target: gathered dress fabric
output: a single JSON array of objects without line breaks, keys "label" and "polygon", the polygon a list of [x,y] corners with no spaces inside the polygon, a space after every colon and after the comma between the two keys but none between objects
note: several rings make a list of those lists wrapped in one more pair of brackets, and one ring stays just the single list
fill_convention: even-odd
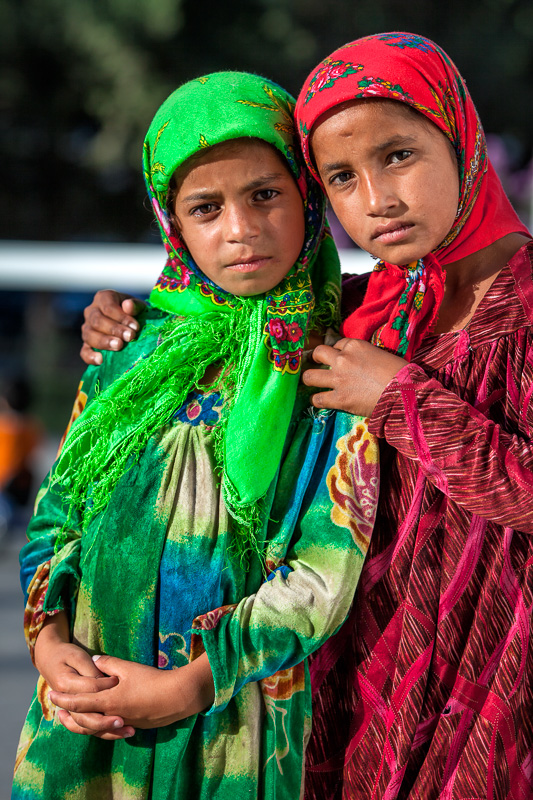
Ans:
[{"label": "gathered dress fabric", "polygon": [[533,448],[531,443],[533,376],[533,244],[520,249],[494,281],[465,330],[425,338],[414,357],[387,386],[370,419],[369,427],[380,439],[382,491],[373,536],[350,621],[316,654],[311,668],[313,683],[313,732],[307,755],[307,800],[437,800],[511,800],[533,798]]}]

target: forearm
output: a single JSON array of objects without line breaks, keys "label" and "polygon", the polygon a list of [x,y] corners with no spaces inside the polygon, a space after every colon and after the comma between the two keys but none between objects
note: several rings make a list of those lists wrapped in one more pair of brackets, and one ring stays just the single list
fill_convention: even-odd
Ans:
[{"label": "forearm", "polygon": [[452,392],[445,389],[437,380],[429,378],[420,367],[410,364],[399,372],[386,388],[370,419],[370,429],[407,457],[418,462],[422,471],[432,483],[454,501],[476,514],[499,524],[509,526],[528,533],[533,533],[533,446],[528,439],[506,433],[502,428]]},{"label": "forearm", "polygon": [[46,668],[50,661],[50,653],[59,645],[70,643],[69,619],[65,611],[60,611],[55,614],[50,616],[46,616],[36,638],[34,646],[34,663],[39,672],[43,675],[47,672]]}]

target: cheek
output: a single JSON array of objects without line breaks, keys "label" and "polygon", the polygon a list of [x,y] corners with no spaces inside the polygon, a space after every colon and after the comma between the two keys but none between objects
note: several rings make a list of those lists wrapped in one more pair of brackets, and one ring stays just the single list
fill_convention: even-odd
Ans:
[{"label": "cheek", "polygon": [[362,222],[364,216],[361,209],[358,204],[356,196],[353,194],[349,196],[341,196],[337,195],[331,196],[326,193],[331,206],[341,225],[351,238],[356,242],[363,237]]},{"label": "cheek", "polygon": [[297,260],[303,247],[305,239],[305,221],[303,204],[299,198],[298,201],[293,204],[287,210],[282,210],[277,214],[276,225],[278,232],[276,237],[279,243],[280,254],[287,265],[287,272]]}]

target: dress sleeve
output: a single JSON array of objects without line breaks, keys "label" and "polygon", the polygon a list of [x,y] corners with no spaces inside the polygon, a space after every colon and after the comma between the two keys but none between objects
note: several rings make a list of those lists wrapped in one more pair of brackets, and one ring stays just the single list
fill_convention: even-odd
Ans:
[{"label": "dress sleeve", "polygon": [[500,525],[508,526],[526,533],[533,533],[533,445],[528,437],[508,433],[478,410],[444,387],[435,379],[428,376],[421,367],[411,363],[401,369],[385,389],[370,419],[370,431],[385,440],[407,458],[417,461],[423,474],[440,490],[451,499],[471,512]]},{"label": "dress sleeve", "polygon": [[[27,643],[33,659],[33,647],[47,615],[63,610],[70,612],[74,605],[79,581],[79,561],[81,542],[81,523],[78,515],[73,514],[68,529],[64,529],[67,518],[68,507],[57,486],[51,487],[52,468],[43,483],[37,495],[34,511],[27,530],[28,543],[22,548],[20,555],[20,579],[25,598],[24,626]],[[79,385],[69,423],[60,445],[60,450],[72,424],[80,415],[94,394],[100,370],[96,367],[88,367]],[[56,555],[54,548],[60,533],[65,543]]]},{"label": "dress sleeve", "polygon": [[[280,522],[272,523],[267,558],[268,577],[254,593],[235,604],[214,610],[194,619],[191,658],[195,657],[205,648],[212,669],[215,687],[215,701],[207,714],[222,710],[245,683],[260,680],[296,665],[317,648],[340,627],[349,612],[372,532],[378,497],[378,450],[375,438],[369,434],[365,420],[342,413],[318,412],[313,422],[311,436],[302,459],[302,442],[296,440],[283,465],[279,479],[281,502],[273,507],[271,518]],[[286,485],[293,485],[293,491],[286,493]]]}]

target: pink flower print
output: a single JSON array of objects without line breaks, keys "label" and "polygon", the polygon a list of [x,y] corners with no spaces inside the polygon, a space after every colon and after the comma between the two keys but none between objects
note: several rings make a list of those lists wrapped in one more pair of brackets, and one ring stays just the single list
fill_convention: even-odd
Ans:
[{"label": "pink flower print", "polygon": [[182,267],[181,272],[180,280],[180,284],[184,287],[185,287],[189,286],[191,273],[186,267]]},{"label": "pink flower print", "polygon": [[285,327],[283,323],[280,319],[273,319],[269,321],[269,329],[270,335],[272,335],[278,343],[286,339],[287,332]]},{"label": "pink flower print", "polygon": [[287,334],[287,338],[292,342],[296,342],[303,336],[303,332],[299,325],[295,322],[285,325],[285,327]]},{"label": "pink flower print", "polygon": [[350,62],[339,61],[333,61],[328,57],[320,67],[311,81],[304,101],[306,104],[315,93],[334,86],[337,79],[348,76],[361,70],[364,66]]},{"label": "pink flower print", "polygon": [[201,411],[201,405],[197,400],[193,400],[188,406],[186,412],[188,420],[194,420],[200,415]]},{"label": "pink flower print", "polygon": [[324,87],[331,82],[333,82],[348,72],[350,65],[342,61],[336,61],[324,67],[316,77],[316,81],[313,87],[315,91],[321,91]]},{"label": "pink flower print", "polygon": [[160,650],[158,654],[158,666],[161,670],[167,667],[169,662],[169,658],[168,657],[164,652]]}]

